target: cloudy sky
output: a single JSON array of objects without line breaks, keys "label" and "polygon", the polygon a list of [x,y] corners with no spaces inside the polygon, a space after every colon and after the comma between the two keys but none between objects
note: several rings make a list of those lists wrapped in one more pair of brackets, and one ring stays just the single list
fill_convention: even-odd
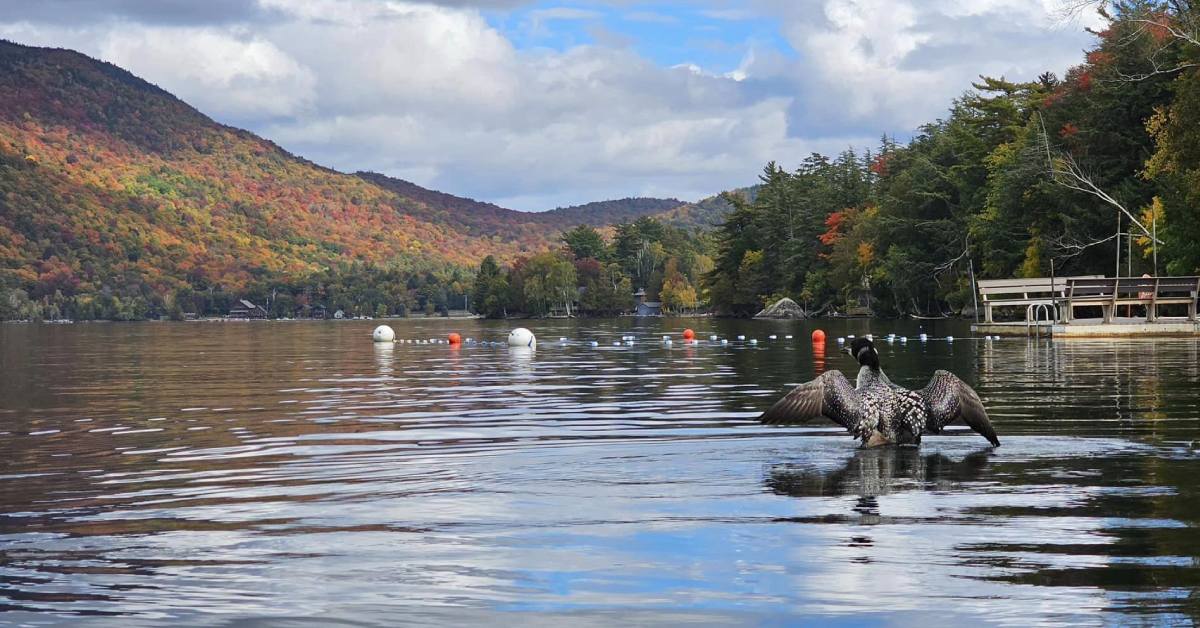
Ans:
[{"label": "cloudy sky", "polygon": [[756,0],[631,1],[449,0],[422,3],[365,0],[0,0],[0,36],[20,43],[66,47],[113,62],[181,97],[218,121],[252,130],[313,161],[344,171],[375,170],[433,188],[528,211],[625,196],[670,196],[691,200],[752,182],[764,163],[772,159],[792,167],[808,154],[874,146],[883,133],[906,139],[918,125],[943,115],[949,102],[981,74],[1024,79],[1077,64],[1092,40],[1083,27],[1098,25],[1096,15],[1063,16],[1060,0]]}]

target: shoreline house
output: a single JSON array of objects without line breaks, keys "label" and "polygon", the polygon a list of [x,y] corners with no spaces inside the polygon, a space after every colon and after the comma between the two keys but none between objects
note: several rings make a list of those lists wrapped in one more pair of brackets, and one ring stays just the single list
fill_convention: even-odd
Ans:
[{"label": "shoreline house", "polygon": [[636,302],[634,315],[641,317],[652,317],[656,316],[660,317],[663,315],[661,302],[646,301],[646,293],[644,288],[640,288],[634,295]]},{"label": "shoreline house", "polygon": [[264,319],[268,318],[268,313],[264,308],[244,299],[239,299],[230,309],[226,317],[230,319]]}]

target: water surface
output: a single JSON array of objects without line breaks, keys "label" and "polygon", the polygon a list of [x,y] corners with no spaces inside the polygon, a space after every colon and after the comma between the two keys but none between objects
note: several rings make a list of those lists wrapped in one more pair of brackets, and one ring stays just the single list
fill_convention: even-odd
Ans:
[{"label": "water surface", "polygon": [[[821,322],[831,337],[824,356],[814,354],[807,323],[624,320],[534,322],[540,345],[533,353],[500,347],[370,343],[371,322],[144,323],[59,326],[0,325],[0,623],[39,625],[393,625],[397,623],[590,624],[790,624],[805,620],[845,624],[1189,623],[1200,616],[1200,451],[1200,340],[1059,341],[973,340],[964,324],[874,321]],[[994,450],[970,431],[926,438],[921,448],[862,450],[835,425],[765,428],[752,419],[784,391],[827,367],[853,371],[835,336],[930,333],[930,342],[879,342],[885,370],[898,384],[921,387],[935,369],[950,368],[978,389],[1004,445]],[[401,339],[434,339],[454,330],[474,338],[502,341],[511,324],[470,321],[390,321]],[[665,348],[659,338],[694,326],[702,342]],[[708,335],[757,337],[759,345],[710,343]],[[632,333],[634,345],[612,345]]]}]

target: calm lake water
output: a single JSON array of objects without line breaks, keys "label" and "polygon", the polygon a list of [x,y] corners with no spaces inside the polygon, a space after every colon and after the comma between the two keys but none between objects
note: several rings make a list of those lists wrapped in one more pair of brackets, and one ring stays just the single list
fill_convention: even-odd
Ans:
[{"label": "calm lake water", "polygon": [[[1200,340],[1058,341],[974,340],[964,323],[925,324],[934,341],[880,344],[884,368],[895,382],[917,388],[938,368],[951,369],[980,391],[1004,445],[994,451],[970,431],[927,437],[921,448],[863,450],[835,425],[771,429],[753,420],[783,392],[823,368],[855,369],[832,339],[847,334],[919,333],[917,322],[821,321],[831,338],[824,358],[814,355],[808,323],[625,321],[531,321],[540,343],[534,354],[499,347],[402,344],[384,349],[369,341],[374,322],[153,323],[58,326],[0,325],[0,623],[39,625],[395,625],[399,623],[542,625],[876,624],[1191,623],[1200,613],[1200,371]],[[501,342],[512,323],[390,320],[400,339],[443,337],[448,331]],[[692,325],[702,341],[664,349],[660,337]],[[709,335],[758,337],[759,346],[712,344]],[[633,346],[611,346],[627,333],[639,338]]]}]

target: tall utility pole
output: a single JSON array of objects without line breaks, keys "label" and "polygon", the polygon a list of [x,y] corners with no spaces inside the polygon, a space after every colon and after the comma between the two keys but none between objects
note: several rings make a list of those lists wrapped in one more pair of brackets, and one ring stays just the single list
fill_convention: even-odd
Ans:
[{"label": "tall utility pole", "polygon": [[[979,323],[978,301],[976,283],[973,268],[973,258],[968,256],[970,275],[970,279],[972,286],[972,294],[974,306],[974,312],[975,322]],[[1052,292],[1053,290],[1053,278],[1052,280]]]},{"label": "tall utility pole", "polygon": [[1114,277],[1120,277],[1120,263],[1121,259],[1120,242],[1122,232],[1121,229],[1121,214],[1117,213],[1117,227],[1115,236],[1116,242],[1116,264]]},{"label": "tall utility pole", "polygon": [[1157,207],[1154,207],[1152,211],[1152,239],[1151,246],[1152,246],[1154,274],[1157,278],[1158,275],[1157,258],[1157,238],[1156,234],[1157,216]]},{"label": "tall utility pole", "polygon": [[1131,224],[1129,233],[1126,234],[1127,244],[1126,258],[1127,260],[1127,276],[1132,277],[1132,242],[1133,236]]}]

